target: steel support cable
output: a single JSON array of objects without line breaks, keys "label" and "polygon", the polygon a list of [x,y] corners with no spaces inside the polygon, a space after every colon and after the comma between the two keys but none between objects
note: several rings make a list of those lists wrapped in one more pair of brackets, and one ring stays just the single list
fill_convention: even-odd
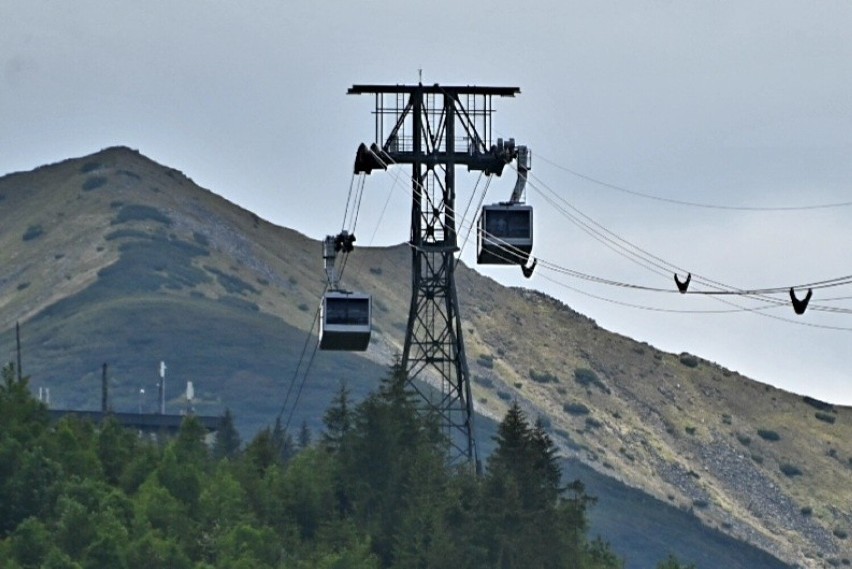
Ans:
[{"label": "steel support cable", "polygon": [[387,196],[382,209],[369,243],[368,242],[368,246],[372,246],[376,235],[384,216],[395,189],[398,182],[398,178],[395,178],[392,185],[389,189]]},{"label": "steel support cable", "polygon": [[790,206],[733,206],[695,202],[664,197],[632,190],[625,187],[610,183],[579,172],[559,164],[537,153],[536,158],[572,175],[600,186],[627,194],[651,200],[685,206],[707,209],[712,209],[733,211],[774,212],[804,211],[836,208],[852,206],[852,201],[812,205]]},{"label": "steel support cable", "polygon": [[814,328],[836,331],[852,332],[852,328],[819,324],[786,318],[764,312],[781,306],[779,305],[765,305],[754,307],[742,307],[718,297],[714,297],[715,300],[737,307],[729,310],[690,310],[668,309],[628,303],[592,294],[570,286],[564,283],[542,276],[546,280],[550,281],[559,286],[597,300],[625,307],[647,311],[666,313],[705,314],[727,314],[743,312],[750,312],[760,316],[770,318],[792,324]]},{"label": "steel support cable", "polygon": [[[569,208],[618,241],[627,245],[631,249],[623,249],[630,254],[640,256],[631,250],[638,251],[644,255],[646,260],[661,269],[684,273],[691,272],[654,255],[611,231],[588,216],[560,196],[545,184],[541,183],[546,189]],[[727,294],[744,296],[753,295],[786,293],[791,286],[771,287],[756,289],[741,289],[692,273],[695,279],[718,290],[712,291],[688,291],[687,294]],[[813,282],[795,285],[794,288],[810,288],[819,289],[852,284],[852,275],[845,276]],[[573,221],[577,219],[561,207],[555,207],[564,215]],[[527,184],[546,199],[547,196],[538,188],[536,183]],[[547,200],[553,205],[553,200]],[[583,226],[589,227],[587,223]]]},{"label": "steel support cable", "polygon": [[[477,225],[475,219],[467,222],[467,228],[464,241],[459,252],[459,257],[456,263],[460,262],[462,253],[468,241],[472,231]],[[493,177],[489,175],[486,179],[486,183],[477,205],[476,211],[480,211]],[[462,221],[462,227],[463,227],[466,219],[466,214]]]},{"label": "steel support cable", "polygon": [[[359,177],[359,183],[355,194],[353,214],[350,218],[350,226],[347,230],[350,235],[354,235],[357,225],[366,179],[366,174],[361,174]],[[338,277],[341,281],[347,264],[350,252],[344,251],[342,254],[341,268]]]},{"label": "steel support cable", "polygon": [[[472,227],[471,223],[467,219],[467,214],[471,203],[473,199],[473,193],[468,203],[468,206],[461,220],[456,218],[458,225],[457,230],[466,226]],[[394,160],[387,161],[371,149],[369,150],[386,170],[389,166],[397,164]],[[428,201],[428,193],[426,188],[424,188],[421,180],[415,182],[417,190],[422,196],[426,196]],[[402,174],[396,171],[391,172],[387,171],[394,179],[394,183],[393,188],[396,188],[398,182],[400,181]],[[483,195],[480,200],[480,206],[490,185],[491,176],[487,178],[486,186]],[[456,210],[448,205],[444,204],[445,209],[454,216],[457,214]],[[476,183],[477,187],[482,175],[482,173]],[[407,193],[408,189],[402,188]]]},{"label": "steel support cable", "polygon": [[[571,276],[599,283],[640,290],[669,293],[680,292],[670,287],[664,289],[620,282],[581,273],[564,268],[539,258],[539,262],[544,268],[561,272]],[[751,291],[732,290],[734,291],[721,291],[726,294],[746,297],[766,303],[781,306],[788,306],[788,301],[766,296],[760,296]],[[847,309],[814,305],[813,310],[840,313],[847,313],[852,312]],[[819,286],[823,283],[827,286],[838,286],[846,282],[839,279],[832,279],[827,281],[822,281],[799,286]],[[519,251],[509,245],[504,246],[496,245],[507,252],[514,253],[506,257],[507,261],[517,259]],[[605,240],[606,236],[602,235],[587,224],[583,224],[566,211],[564,213],[575,220],[585,230],[595,233]],[[719,294],[719,291],[697,291],[692,294],[700,294],[706,292],[712,294]],[[785,288],[769,291],[776,293],[785,292],[789,289]],[[658,273],[668,278],[669,273]],[[636,254],[629,250],[626,252]]]},{"label": "steel support cable", "polygon": [[[308,333],[297,368],[287,393],[284,404],[278,416],[278,420],[280,420],[289,398],[303,360],[308,343],[312,337],[313,327],[316,323],[320,314],[322,303],[322,299],[327,291],[327,284],[320,296],[321,297],[320,304],[317,308],[314,318],[314,323]],[[313,350],[307,364],[294,401],[284,427],[285,431],[289,428],[291,421],[299,402],[304,386],[318,350],[318,343]],[[355,206],[353,215],[351,218],[350,234],[354,234],[355,229],[357,225],[366,177],[366,175],[361,174],[355,200],[354,202]],[[349,252],[344,252],[342,256],[341,268],[339,274],[339,278],[342,279],[349,257]]]},{"label": "steel support cable", "polygon": [[349,233],[353,235],[356,229],[360,211],[361,205],[361,201],[363,196],[366,178],[366,174],[361,175],[356,194],[354,213]]},{"label": "steel support cable", "polygon": [[[477,192],[480,183],[484,174],[481,170],[478,176],[462,216],[462,220],[466,219]],[[490,180],[490,176],[488,176],[486,185],[479,203],[483,200],[488,188]],[[468,230],[464,239],[462,247],[460,248],[459,255],[461,255],[461,251],[463,250],[468,238],[470,234],[470,230]],[[455,212],[452,213],[455,217]]]},{"label": "steel support cable", "polygon": [[[612,250],[644,268],[668,279],[673,272],[689,272],[648,252],[611,231],[593,219],[565,200],[542,181],[541,185],[555,197],[550,197],[537,187],[537,177],[531,176],[533,180],[528,180],[528,186],[540,195],[558,211],[591,236]],[[571,214],[565,206],[578,214],[580,217]],[[566,205],[564,206],[556,203],[555,199]],[[692,275],[699,281],[700,277],[696,275]]]},{"label": "steel support cable", "polygon": [[[628,259],[668,279],[672,278],[671,273],[656,270],[642,263],[646,259],[637,256],[632,251],[619,248],[613,241],[580,220],[554,202],[547,196],[542,193],[542,197],[582,229],[597,239],[603,244],[622,256],[633,255]],[[545,260],[538,258],[539,266],[574,277],[618,287],[647,291],[679,294],[679,291],[672,287],[662,288],[626,283],[589,275],[565,268]],[[780,305],[787,305],[788,301],[765,296],[769,294],[787,294],[790,287],[782,287],[748,290],[736,289],[732,287],[728,290],[696,290],[688,291],[684,294],[752,297],[765,302],[774,302]],[[852,284],[852,280],[848,276],[824,281],[795,285],[795,288],[812,288],[817,289]],[[834,312],[846,312],[846,310],[812,305],[812,309]],[[654,267],[665,270],[665,266],[649,261]]]},{"label": "steel support cable", "polygon": [[[543,268],[563,273],[570,276],[598,283],[640,290],[668,293],[672,294],[679,292],[672,287],[664,288],[652,287],[619,282],[574,271],[542,259],[538,259]],[[597,235],[598,240],[607,241],[611,244],[604,243],[619,254],[624,254],[624,248],[618,249],[611,240],[589,225],[584,223],[563,209],[564,214],[570,217],[586,231]],[[752,300],[758,300],[765,303],[780,306],[787,306],[789,301],[768,297],[756,297]],[[517,259],[520,251],[505,243],[505,246],[497,245],[504,250],[515,255],[508,255],[508,259]],[[844,309],[839,309],[814,305],[811,309],[825,311],[844,312]],[[625,251],[642,260],[628,257],[631,261],[638,262],[641,266],[643,261],[647,261],[632,251]],[[475,222],[466,220],[466,214],[462,219],[461,228],[467,223],[469,231]],[[668,279],[670,272],[653,271]],[[557,208],[562,208],[547,196],[543,196]],[[740,291],[733,291],[728,294],[744,296]],[[482,235],[488,235],[480,230]],[[665,266],[660,268],[665,270]]]},{"label": "steel support cable", "polygon": [[[748,311],[764,317],[788,323],[814,328],[831,330],[852,332],[852,328],[846,327],[818,324],[800,320],[796,320],[762,312],[743,307]],[[712,298],[719,302],[733,306],[740,306],[722,297],[714,296]]]},{"label": "steel support cable", "polygon": [[285,432],[287,431],[291,423],[292,418],[299,403],[302,392],[305,385],[319,346],[317,342],[314,348],[304,372],[301,382],[297,391],[295,399],[287,418],[284,428]]},{"label": "steel support cable", "polygon": [[[671,278],[671,271],[688,272],[660,258],[631,243],[599,224],[559,196],[544,184],[547,189],[567,205],[591,223],[587,223],[572,214],[536,187],[536,183],[528,183],[532,188],[555,208],[586,232],[619,254],[667,279]],[[740,296],[779,306],[788,306],[788,301],[766,296],[764,295],[788,293],[790,286],[760,289],[744,290],[695,275],[698,282],[703,282],[716,290],[690,290],[686,294]],[[570,276],[602,284],[637,290],[667,293],[680,293],[672,287],[662,288],[620,282],[574,271],[537,257],[540,266]],[[796,288],[822,288],[852,284],[852,276],[848,276],[794,286]],[[811,305],[810,310],[841,313],[852,313],[852,310],[816,305]],[[501,249],[517,254],[508,258],[516,258],[520,251],[508,244],[498,245]],[[460,227],[468,226],[468,231],[475,226],[475,221],[468,221],[466,215],[461,220]],[[616,240],[626,244],[629,248],[619,245]],[[489,235],[479,229],[481,235]],[[377,159],[381,160],[380,156],[376,155]],[[591,224],[601,229],[595,229]],[[606,234],[613,235],[611,239]],[[646,255],[642,256],[636,250]]]},{"label": "steel support cable", "polygon": [[[676,290],[647,287],[603,279],[594,276],[553,265],[545,261],[540,261],[538,266],[542,269],[567,275],[577,279],[589,281],[598,284],[607,284],[629,289],[650,292],[677,293]],[[740,307],[734,310],[683,310],[667,309],[630,304],[601,297],[576,289],[552,278],[542,277],[551,282],[593,298],[636,308],[665,312],[688,313],[727,313],[754,310],[746,307]],[[516,253],[510,250],[511,248],[497,245],[498,249],[502,250],[503,254],[493,251],[494,255],[506,261],[512,261],[515,257]],[[776,308],[786,305],[786,303],[765,301],[764,306],[758,309]]]},{"label": "steel support cable", "polygon": [[[652,287],[615,281],[583,273],[562,267],[554,263],[538,258],[540,266],[544,269],[562,273],[572,277],[602,284],[637,290],[675,294],[680,292],[671,287],[666,288]],[[754,295],[743,294],[743,291],[722,291],[728,294],[748,297],[766,304],[780,307],[789,305],[789,301],[768,297],[759,298]],[[563,210],[563,212],[588,232],[598,235],[601,240],[613,242],[604,235],[568,212]],[[508,244],[498,244],[494,245],[506,253],[505,260],[516,260],[521,251]],[[847,312],[843,309],[813,305],[811,309],[820,311],[837,312]],[[465,215],[460,226],[468,225],[468,231],[474,227],[475,223],[467,220]],[[654,271],[668,279],[671,274],[667,272]],[[545,199],[553,204],[557,208],[561,208],[547,196],[543,195]],[[478,230],[481,235],[493,237],[482,230]],[[618,254],[623,253],[611,245],[607,245],[614,249]],[[751,310],[748,308],[740,308],[735,311]],[[636,255],[631,251],[626,251],[631,254]],[[717,291],[707,291],[712,293]],[[692,294],[703,292],[699,291]],[[787,291],[786,287],[783,292]]]},{"label": "steel support cable", "polygon": [[[638,309],[660,312],[696,314],[719,314],[743,312],[753,312],[757,314],[767,316],[763,311],[789,306],[789,302],[771,297],[762,297],[751,295],[745,295],[737,291],[731,291],[731,295],[739,295],[764,304],[754,307],[741,306],[721,298],[717,295],[710,295],[714,299],[734,307],[730,309],[717,310],[671,309],[632,304],[591,294],[572,287],[560,281],[542,277],[558,285],[596,299],[615,304]],[[558,272],[577,278],[601,284],[606,284],[636,290],[651,292],[678,293],[676,289],[668,288],[664,289],[624,283],[590,275],[562,267],[553,263],[539,259],[539,265],[546,270]],[[780,321],[817,328],[845,331],[852,328],[815,324],[780,317],[772,316]],[[496,248],[504,252],[503,259],[513,263],[521,251],[508,244],[495,244]],[[815,310],[834,311],[829,307],[822,307],[818,305],[812,305],[809,309]],[[491,235],[480,230],[481,235]],[[839,297],[835,300],[842,300],[847,297]],[[844,309],[837,312],[846,312]],[[499,257],[500,253],[494,253]],[[469,224],[476,222],[465,222]]]},{"label": "steel support cable", "polygon": [[290,398],[294,386],[303,362],[306,351],[310,341],[313,336],[313,331],[319,319],[323,297],[328,289],[327,283],[320,296],[320,303],[317,307],[310,327],[307,332],[305,341],[303,345],[299,360],[287,391],[285,397],[284,401],[278,414],[276,420],[279,421],[283,415]]},{"label": "steel support cable", "polygon": [[[670,288],[664,289],[614,281],[590,275],[562,267],[539,259],[538,267],[542,270],[555,272],[581,280],[585,280],[594,283],[647,292],[679,294],[677,290]],[[615,301],[586,293],[582,293],[594,298],[634,307],[665,312],[702,313],[728,313],[735,312],[765,310],[769,308],[779,308],[789,306],[789,301],[770,297],[761,297],[749,295],[742,296],[764,304],[758,307],[743,307],[738,304],[736,310],[670,310],[646,307]],[[517,257],[517,250],[510,246],[502,246],[498,244],[494,244],[503,254],[492,251],[494,255],[512,263]],[[850,309],[812,305],[809,310],[843,314],[852,313]],[[562,283],[549,278],[543,277],[547,280],[560,284]],[[849,297],[839,297],[831,300],[844,300]],[[720,300],[717,295],[707,295]],[[563,285],[571,290],[578,290],[571,287]]]},{"label": "steel support cable", "polygon": [[363,174],[359,174],[353,173],[350,182],[349,191],[347,196],[347,200],[344,212],[343,221],[341,227],[341,231],[346,230],[347,224],[347,220],[349,216],[350,205],[352,200],[353,190],[355,186],[355,181],[356,177],[363,177]]},{"label": "steel support cable", "polygon": [[[353,173],[351,180],[341,228],[341,233],[346,232],[350,234],[354,234],[354,228],[357,223],[358,213],[360,209],[360,203],[366,177],[363,173],[359,174]],[[338,280],[342,279],[348,253],[344,252],[340,271],[338,275]],[[350,217],[350,205],[355,207]],[[358,179],[357,187],[355,183],[356,176]],[[347,227],[347,218],[349,221],[349,227]],[[355,189],[354,198],[353,197],[353,188]]]},{"label": "steel support cable", "polygon": [[[623,251],[622,256],[629,255],[632,261],[647,269],[667,278],[670,278],[672,272],[689,272],[648,252],[611,231],[578,209],[553,190],[541,180],[540,184],[558,200],[574,211],[589,222],[587,223],[572,215],[563,207],[555,205],[552,199],[547,200],[564,215],[591,235],[597,235],[596,240],[603,240],[613,245],[608,247],[614,250],[613,246]],[[527,186],[533,188],[538,194],[547,199],[545,193],[536,187],[537,176],[527,171]],[[514,164],[508,163],[509,167],[518,172]],[[601,232],[608,234],[612,238],[604,236]],[[617,242],[624,243],[627,247],[618,244]],[[659,270],[655,270],[647,265],[655,267]],[[600,229],[595,231],[592,226]]]},{"label": "steel support cable", "polygon": [[342,255],[341,267],[339,272],[338,279],[341,280],[345,271],[349,255],[349,253],[344,252]]},{"label": "steel support cable", "polygon": [[[581,280],[585,280],[597,284],[602,284],[647,292],[677,293],[679,291],[669,288],[665,289],[618,282],[568,269],[539,259],[539,268],[548,271],[555,272]],[[670,310],[647,307],[612,301],[618,304],[651,310],[677,312],[690,313],[694,312],[701,313],[724,313],[748,310],[747,308],[740,308],[736,310],[708,311],[680,310]],[[497,249],[501,250],[503,254],[493,252],[494,255],[507,261],[512,261],[517,258],[517,251],[512,248],[495,244]],[[785,306],[787,302],[778,302],[764,301],[767,308]],[[545,279],[561,285],[572,290],[578,290],[553,279],[547,278]],[[582,293],[594,298],[609,301],[611,300],[587,293]]]},{"label": "steel support cable", "polygon": [[[342,225],[342,231],[347,231],[347,218],[350,223],[350,234],[354,232],[357,222],[366,176],[365,174],[352,174]],[[280,421],[288,404],[295,384],[302,366],[307,348],[313,335],[313,331],[319,320],[323,298],[328,290],[328,283],[326,283],[320,296],[320,302],[315,312],[311,326],[308,330],[298,363],[276,420]],[[287,419],[285,430],[289,426],[291,419],[299,400],[307,375],[314,360],[318,345],[314,348],[307,365],[294,402]],[[342,278],[348,257],[348,253],[344,253],[338,278]],[[350,205],[354,206],[353,213],[350,217]],[[353,187],[356,191],[353,201]],[[358,180],[357,187],[355,181],[357,176]]]},{"label": "steel support cable", "polygon": [[541,193],[534,185],[528,183],[528,186],[534,191],[538,192],[544,200],[551,204],[553,207],[583,231],[617,254],[624,257],[643,268],[666,278],[670,277],[671,269],[658,263],[652,261],[630,249],[624,247],[614,240],[572,214],[545,194]]},{"label": "steel support cable", "polygon": [[[787,294],[790,287],[781,287],[751,290],[745,290],[729,287],[728,290],[696,290],[688,291],[687,294],[725,296],[725,295],[746,297],[765,302],[775,303],[779,305],[788,305],[789,301],[766,296],[768,294]],[[852,283],[849,277],[841,277],[817,282],[795,285],[795,288],[811,288],[818,289],[844,285]],[[545,195],[541,194],[544,198],[567,217],[578,225],[585,231],[599,235],[599,233],[556,204]],[[809,306],[810,310],[845,314],[852,313],[850,309],[823,306],[819,304]],[[646,287],[610,281],[594,277],[588,280],[629,288],[654,291],[654,287]],[[602,236],[601,242],[612,249],[612,240]],[[666,289],[656,289],[656,291],[667,292],[679,292],[672,288]],[[654,270],[663,277],[670,278],[670,273],[664,273]],[[634,252],[621,248],[626,253],[636,255]],[[716,285],[727,286],[713,281],[708,281]],[[549,264],[545,261],[543,265],[546,269]],[[641,265],[640,261],[627,257]],[[616,253],[622,254],[622,251],[614,249]],[[532,183],[533,190],[539,191]],[[660,267],[660,263],[654,263],[655,266]],[[650,267],[645,267],[652,271]],[[609,230],[605,230],[611,234]]]},{"label": "steel support cable", "polygon": [[667,313],[688,314],[727,314],[738,313],[748,311],[769,310],[781,307],[779,305],[769,304],[752,308],[740,307],[742,308],[714,310],[680,309],[672,309],[629,303],[593,294],[571,286],[561,281],[549,277],[541,274],[541,278],[563,288],[594,299],[621,306],[647,311]]},{"label": "steel support cable", "polygon": [[765,311],[780,308],[787,303],[765,303],[759,306],[753,307],[742,306],[718,297],[711,297],[715,300],[736,308],[725,310],[704,310],[670,309],[628,303],[592,294],[570,286],[560,281],[542,275],[542,278],[559,286],[591,298],[617,305],[648,311],[670,313],[709,314],[720,314],[744,312],[750,312],[787,323],[821,329],[852,332],[852,328],[814,323],[791,319],[766,313]]},{"label": "steel support cable", "polygon": [[[559,195],[543,182],[539,181],[537,177],[533,176],[533,181],[527,181],[530,187],[541,195],[546,196],[538,187],[538,182],[559,201],[589,222],[581,222],[582,226],[592,231],[590,223],[611,237],[604,238],[609,242],[631,256],[642,260],[658,269],[657,274],[669,279],[672,272],[691,273],[685,269],[656,256],[616,234],[581,211]],[[692,274],[695,280],[718,290],[731,290],[735,288],[704,278],[697,274]],[[573,222],[578,219],[561,206],[556,206],[556,209]],[[600,231],[593,230],[594,234],[601,235]],[[548,200],[552,205],[554,200]]]},{"label": "steel support cable", "polygon": [[[743,290],[730,288],[733,290],[692,290],[686,294],[723,296],[726,295],[747,297],[764,302],[773,302],[779,305],[788,305],[789,301],[766,296],[768,294],[787,294],[790,287],[780,287],[769,289]],[[823,281],[795,285],[795,288],[811,288],[818,289],[844,285],[852,283],[847,276]],[[814,304],[808,308],[817,311],[847,314],[852,312],[849,308],[827,307],[820,304]],[[589,280],[622,287],[644,290],[655,290],[653,287],[646,287],[610,281],[594,277]],[[680,292],[672,288],[666,289],[655,289],[658,291],[675,293]],[[574,219],[569,212],[564,212],[570,219]],[[564,271],[560,268],[548,267],[554,270]],[[669,274],[658,273],[665,277],[670,278]],[[542,265],[547,268],[549,264],[545,261]],[[579,276],[573,274],[570,276]]]}]

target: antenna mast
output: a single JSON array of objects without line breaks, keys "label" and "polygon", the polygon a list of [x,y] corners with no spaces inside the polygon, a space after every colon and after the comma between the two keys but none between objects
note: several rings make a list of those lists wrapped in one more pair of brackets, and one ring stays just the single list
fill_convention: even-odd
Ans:
[{"label": "antenna mast", "polygon": [[[375,141],[369,149],[363,143],[356,154],[355,173],[366,173],[395,164],[411,164],[412,194],[410,242],[412,253],[411,301],[402,359],[408,383],[423,399],[425,409],[438,414],[443,428],[456,452],[454,459],[465,459],[480,468],[475,441],[470,381],[464,346],[459,305],[455,282],[456,255],[459,251],[455,210],[455,166],[466,166],[468,170],[500,175],[512,156],[500,145],[492,146],[492,97],[513,97],[521,91],[516,87],[430,86],[419,85],[354,85],[347,94],[369,94],[375,97]],[[441,382],[437,393],[416,384],[417,380]]]}]

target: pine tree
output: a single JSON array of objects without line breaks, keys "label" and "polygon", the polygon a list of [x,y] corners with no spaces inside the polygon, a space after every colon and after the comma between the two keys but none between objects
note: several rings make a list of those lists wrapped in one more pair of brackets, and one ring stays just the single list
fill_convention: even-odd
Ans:
[{"label": "pine tree", "polygon": [[11,363],[2,368],[0,386],[0,539],[13,531],[20,522],[32,515],[37,515],[52,505],[53,483],[61,479],[61,466],[42,445],[34,443],[47,431],[49,421],[48,412],[43,404],[35,400],[29,390],[27,376],[18,380],[15,365]]},{"label": "pine tree", "polygon": [[322,436],[322,443],[323,447],[332,452],[338,451],[344,438],[352,430],[352,413],[350,409],[350,400],[349,391],[344,381],[341,380],[337,393],[323,416],[323,422],[325,426],[325,431]]},{"label": "pine tree", "polygon": [[279,462],[280,458],[279,449],[277,444],[274,439],[272,431],[268,426],[257,433],[253,439],[248,443],[243,454],[243,466],[247,467],[262,478],[270,468]]},{"label": "pine tree", "polygon": [[497,447],[489,460],[484,490],[482,515],[478,533],[480,541],[488,551],[488,565],[507,569],[526,567],[557,568],[569,566],[581,567],[581,560],[586,554],[586,507],[590,502],[580,482],[569,484],[569,497],[562,497],[561,470],[556,455],[556,447],[540,420],[534,427],[530,426],[516,401],[510,408],[500,425],[496,437]]},{"label": "pine tree", "polygon": [[561,479],[561,468],[558,461],[556,446],[544,427],[543,422],[539,418],[530,434],[530,444],[533,462],[532,467],[539,482],[539,498],[543,504],[556,502],[562,489],[560,485]]},{"label": "pine tree", "polygon": [[446,477],[445,464],[446,448],[442,445],[433,423],[419,415],[415,401],[415,394],[406,387],[406,374],[398,359],[383,379],[377,393],[364,400],[356,409],[351,433],[341,451],[345,503],[353,504],[361,522],[371,534],[374,551],[385,566],[392,564],[404,528],[409,529],[417,525],[414,516],[441,493],[442,482],[435,473],[440,470],[442,476]]},{"label": "pine tree", "polygon": [[278,462],[285,463],[289,461],[296,453],[296,446],[290,433],[285,430],[282,424],[280,415],[276,420],[272,433],[272,442],[276,449]]},{"label": "pine tree", "polygon": [[206,430],[197,417],[193,416],[187,416],[183,418],[178,434],[173,443],[177,457],[181,462],[185,463],[189,462],[199,467],[203,466],[209,458],[209,451],[205,442]]},{"label": "pine tree", "polygon": [[507,412],[498,429],[498,433],[495,439],[497,447],[489,460],[488,469],[492,475],[510,475],[517,478],[523,477],[528,466],[528,459],[530,455],[531,431],[529,424],[519,406],[516,400]]},{"label": "pine tree", "polygon": [[15,438],[22,444],[26,444],[39,435],[48,426],[49,418],[46,407],[32,397],[29,388],[29,378],[25,376],[18,380],[14,364],[10,363],[2,369],[2,382],[0,382],[0,432]]},{"label": "pine tree", "polygon": [[306,420],[303,420],[302,424],[299,431],[298,438],[298,450],[304,450],[310,447],[312,436],[312,434]]},{"label": "pine tree", "polygon": [[216,434],[216,439],[212,451],[214,459],[219,460],[223,458],[232,459],[236,457],[239,451],[241,444],[239,433],[235,427],[233,415],[227,407],[220,423],[219,428]]},{"label": "pine tree", "polygon": [[107,481],[113,485],[117,485],[135,452],[138,440],[138,436],[121,426],[114,417],[109,417],[101,426],[97,440],[97,454]]}]

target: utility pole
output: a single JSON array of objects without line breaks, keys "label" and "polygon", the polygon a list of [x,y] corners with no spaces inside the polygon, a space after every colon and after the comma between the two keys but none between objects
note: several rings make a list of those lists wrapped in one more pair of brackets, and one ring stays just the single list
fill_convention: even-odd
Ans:
[{"label": "utility pole", "polygon": [[109,411],[108,398],[108,377],[107,373],[108,367],[107,363],[102,364],[102,393],[101,410],[104,414]]},{"label": "utility pole", "polygon": [[17,378],[19,382],[22,380],[22,364],[21,349],[20,330],[20,326],[18,321],[16,321],[16,343],[17,365]]},{"label": "utility pole", "polygon": [[[456,255],[459,251],[455,202],[456,166],[464,166],[468,170],[500,175],[512,156],[504,152],[502,144],[492,145],[492,97],[513,97],[521,91],[517,87],[427,86],[419,85],[354,85],[347,94],[369,94],[375,97],[375,141],[369,148],[363,143],[356,154],[355,173],[367,173],[396,164],[411,164],[412,195],[410,240],[412,269],[411,299],[402,360],[408,383],[422,398],[425,410],[437,414],[456,455],[452,460],[465,459],[480,469],[474,434],[474,416],[455,278]],[[418,379],[428,383],[437,380],[441,385],[434,391],[417,384]]]}]

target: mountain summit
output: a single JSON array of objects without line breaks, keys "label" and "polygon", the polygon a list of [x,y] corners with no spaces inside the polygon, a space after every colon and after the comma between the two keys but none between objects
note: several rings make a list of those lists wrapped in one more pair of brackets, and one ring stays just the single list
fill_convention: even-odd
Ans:
[{"label": "mountain summit", "polygon": [[[371,389],[402,344],[408,311],[410,258],[407,246],[355,249],[347,267],[347,284],[374,295],[373,344],[364,355],[320,353],[312,358],[307,380],[296,365],[312,354],[317,339],[310,337],[324,281],[319,243],[289,229],[278,227],[198,186],[179,171],[158,164],[132,150],[121,147],[0,178],[0,336],[10,346],[16,321],[21,322],[25,371],[35,389],[50,386],[52,406],[82,409],[98,408],[100,364],[110,362],[112,405],[115,410],[153,410],[153,399],[143,397],[156,380],[160,360],[168,363],[167,400],[170,412],[182,410],[184,383],[193,381],[199,413],[220,414],[230,407],[248,434],[280,417],[296,425],[304,421],[315,428],[339,381],[345,380],[357,397]],[[670,354],[603,329],[559,301],[532,290],[507,288],[460,264],[457,280],[476,411],[487,417],[500,418],[515,399],[532,416],[539,415],[566,457],[597,473],[684,512],[714,530],[799,566],[850,564],[852,548],[852,410],[772,388],[690,354]]]}]

